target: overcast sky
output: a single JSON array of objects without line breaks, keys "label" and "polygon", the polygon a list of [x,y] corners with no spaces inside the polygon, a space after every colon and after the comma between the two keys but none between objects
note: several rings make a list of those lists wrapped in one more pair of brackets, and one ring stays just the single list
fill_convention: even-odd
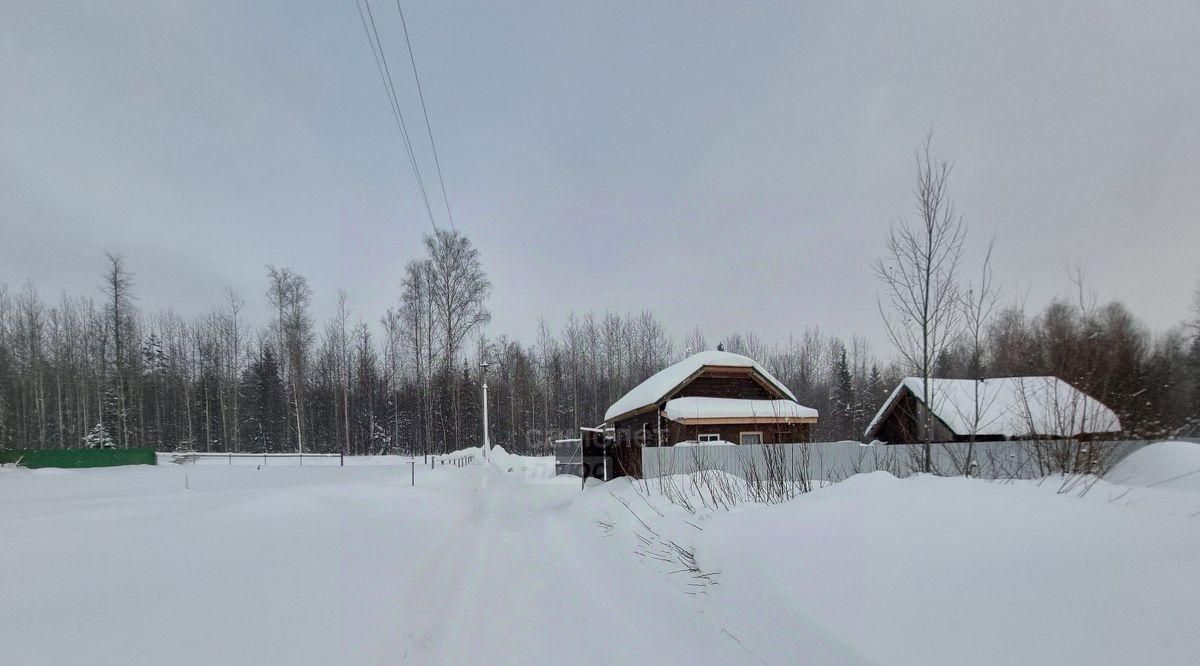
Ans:
[{"label": "overcast sky", "polygon": [[[1162,330],[1184,319],[1200,268],[1200,2],[899,2],[882,4],[811,2],[479,2],[406,0],[405,9],[455,219],[478,247],[494,288],[491,330],[532,342],[540,315],[558,326],[569,310],[651,310],[679,337],[698,324],[711,338],[741,329],[778,341],[809,326],[881,340],[871,262],[881,255],[889,223],[912,210],[913,150],[932,127],[935,153],[956,163],[951,189],[969,228],[970,258],[978,258],[994,233],[996,277],[1032,311],[1069,290],[1068,265],[1080,261],[1100,300],[1121,299],[1150,326]],[[318,318],[328,317],[338,288],[346,289],[355,314],[373,323],[397,300],[400,274],[430,228],[353,0],[330,2],[7,2],[0,4],[0,281],[14,288],[31,278],[49,301],[60,292],[98,294],[104,251],[123,253],[136,276],[141,307],[198,313],[220,303],[225,285],[245,297],[252,315],[264,317],[265,264],[290,266],[311,280]],[[432,196],[440,195],[393,3],[375,0],[375,13]]]}]

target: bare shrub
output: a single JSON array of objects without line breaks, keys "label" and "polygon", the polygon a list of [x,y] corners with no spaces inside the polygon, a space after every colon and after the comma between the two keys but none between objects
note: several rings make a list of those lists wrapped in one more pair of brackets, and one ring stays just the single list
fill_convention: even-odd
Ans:
[{"label": "bare shrub", "polygon": [[809,477],[808,468],[811,449],[807,446],[790,447],[767,445],[757,446],[757,454],[743,456],[741,470],[748,499],[754,502],[770,504],[785,502],[812,490],[812,481]]},{"label": "bare shrub", "polygon": [[[719,572],[707,572],[701,569],[696,559],[694,549],[683,546],[673,539],[665,537],[646,522],[626,499],[610,493],[612,497],[624,506],[634,518],[635,522],[633,533],[635,540],[635,552],[638,556],[673,567],[666,571],[667,575],[687,575],[691,580],[687,583],[691,594],[702,593],[706,587],[717,584],[716,578]],[[688,523],[697,529],[702,529],[693,523]]]}]

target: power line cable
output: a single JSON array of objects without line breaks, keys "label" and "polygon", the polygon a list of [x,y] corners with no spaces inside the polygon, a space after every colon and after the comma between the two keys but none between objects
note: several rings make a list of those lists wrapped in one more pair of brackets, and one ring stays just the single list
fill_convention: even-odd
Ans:
[{"label": "power line cable", "polygon": [[[432,226],[436,231],[437,227],[421,174],[398,100],[385,53],[380,40],[370,6],[369,0],[355,0],[365,32],[367,36],[395,119],[400,130],[414,175]],[[364,15],[364,4],[366,11]]]},{"label": "power line cable", "polygon": [[409,35],[400,0],[396,0],[396,4],[400,18],[420,101],[438,175],[439,181],[451,228],[455,229],[453,217],[447,193],[438,153],[425,101],[411,42]]}]

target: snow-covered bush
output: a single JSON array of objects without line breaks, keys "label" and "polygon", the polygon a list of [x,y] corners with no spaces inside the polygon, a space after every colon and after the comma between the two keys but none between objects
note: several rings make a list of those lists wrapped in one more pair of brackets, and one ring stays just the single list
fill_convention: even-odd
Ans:
[{"label": "snow-covered bush", "polygon": [[392,436],[378,423],[374,423],[370,431],[371,449],[378,455],[385,455],[390,452],[392,441]]},{"label": "snow-covered bush", "polygon": [[93,448],[108,449],[115,448],[115,444],[106,429],[102,423],[97,423],[89,433],[84,437],[83,442],[84,448]]}]

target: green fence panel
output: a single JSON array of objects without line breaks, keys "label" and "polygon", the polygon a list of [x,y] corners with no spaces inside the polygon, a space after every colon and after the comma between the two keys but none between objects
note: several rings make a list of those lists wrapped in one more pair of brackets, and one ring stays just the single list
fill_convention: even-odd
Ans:
[{"label": "green fence panel", "polygon": [[154,449],[146,448],[130,448],[128,449],[48,449],[38,450],[0,449],[0,464],[17,463],[24,467],[31,468],[53,467],[58,468],[79,468],[133,465],[156,465],[156,457]]}]

